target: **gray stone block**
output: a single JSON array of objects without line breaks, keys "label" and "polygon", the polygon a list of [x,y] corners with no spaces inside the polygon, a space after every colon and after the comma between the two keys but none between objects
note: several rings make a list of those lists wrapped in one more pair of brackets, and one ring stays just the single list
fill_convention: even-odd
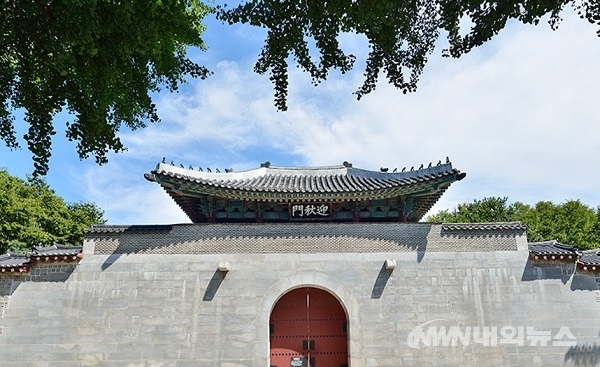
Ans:
[{"label": "gray stone block", "polygon": [[[0,319],[0,366],[62,365],[127,366],[209,366],[231,367],[268,365],[270,313],[277,299],[290,289],[309,286],[327,290],[340,301],[348,317],[350,366],[354,367],[422,365],[445,366],[554,366],[590,360],[600,327],[600,302],[596,302],[597,279],[591,276],[565,276],[562,268],[535,269],[527,261],[527,251],[516,251],[517,236],[493,240],[470,235],[444,237],[430,225],[425,226],[426,248],[417,251],[407,243],[411,231],[402,225],[343,227],[328,225],[319,228],[316,233],[298,232],[303,226],[290,227],[294,232],[286,233],[283,228],[253,227],[245,240],[240,232],[226,234],[227,226],[200,229],[189,226],[177,229],[172,233],[137,237],[127,234],[89,239],[84,260],[67,276],[54,280],[7,282],[0,283],[0,289],[11,288],[11,298]],[[556,332],[563,326],[569,327],[581,348],[549,346],[544,349],[501,345],[486,347],[471,341],[469,346],[444,346],[412,348],[406,343],[410,333],[420,325],[435,325],[434,320],[446,320],[448,324],[462,327],[521,326]],[[384,260],[395,259],[398,266],[389,274],[382,270]],[[224,277],[216,269],[221,261],[228,261],[231,269]],[[119,247],[123,254],[98,254],[113,245]],[[259,242],[264,240],[268,249],[279,249],[277,253],[260,252]],[[497,251],[513,245],[515,251]],[[303,246],[311,251],[297,251]]]}]

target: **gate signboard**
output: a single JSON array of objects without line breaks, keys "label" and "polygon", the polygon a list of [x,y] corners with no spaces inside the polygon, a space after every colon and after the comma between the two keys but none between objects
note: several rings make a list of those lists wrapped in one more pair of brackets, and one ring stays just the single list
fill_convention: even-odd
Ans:
[{"label": "gate signboard", "polygon": [[331,217],[331,203],[294,203],[289,204],[290,220],[329,220]]}]

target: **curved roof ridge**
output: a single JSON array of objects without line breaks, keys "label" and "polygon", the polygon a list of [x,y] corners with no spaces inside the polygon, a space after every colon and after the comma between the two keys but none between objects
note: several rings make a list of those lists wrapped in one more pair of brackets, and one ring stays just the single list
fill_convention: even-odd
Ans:
[{"label": "curved roof ridge", "polygon": [[559,242],[555,239],[551,240],[539,241],[534,241],[528,242],[528,244],[533,245],[550,245],[559,244]]},{"label": "curved roof ridge", "polygon": [[482,230],[524,230],[527,228],[521,222],[517,221],[511,222],[484,222],[462,223],[442,223],[442,231]]},{"label": "curved roof ridge", "polygon": [[140,233],[163,232],[167,232],[172,231],[173,225],[169,224],[163,225],[164,224],[146,225],[118,225],[100,224],[96,224],[84,230],[84,233],[88,234],[95,233],[108,233],[131,232]]},{"label": "curved roof ridge", "polygon": [[407,179],[426,176],[442,174],[452,170],[452,163],[447,163],[416,170],[401,172],[383,172],[357,168],[342,165],[326,166],[302,167],[262,166],[258,168],[237,172],[215,172],[195,171],[192,169],[174,166],[164,163],[159,163],[153,173],[169,174],[174,176],[178,175],[196,179],[222,181],[245,180],[252,179],[268,175],[295,176],[327,176],[344,175],[352,177],[360,177],[376,179]]},{"label": "curved roof ridge", "polygon": [[365,177],[381,179],[400,179],[409,178],[442,173],[452,170],[452,163],[445,163],[443,164],[437,165],[425,168],[402,172],[385,172],[375,171],[357,168],[352,167],[348,168],[348,175]]},{"label": "curved roof ridge", "polygon": [[[212,172],[198,170],[194,171],[191,165],[187,170],[183,165],[177,166],[159,163],[154,170],[144,175],[147,180],[155,182],[161,185],[194,222],[208,220],[208,215],[197,208],[208,196],[229,199],[254,201],[287,202],[326,200],[337,202],[358,201],[385,198],[414,197],[415,202],[410,221],[418,220],[429,210],[452,183],[462,180],[467,175],[454,168],[450,162],[409,171],[399,172],[395,169],[390,173],[385,167],[375,171],[357,168],[346,162],[342,165],[334,166],[299,167],[283,167],[273,166],[266,162],[260,168],[238,172],[233,172],[229,169],[222,173],[216,169]],[[504,226],[512,229],[521,228],[521,224]],[[457,227],[446,225],[447,229]]]}]

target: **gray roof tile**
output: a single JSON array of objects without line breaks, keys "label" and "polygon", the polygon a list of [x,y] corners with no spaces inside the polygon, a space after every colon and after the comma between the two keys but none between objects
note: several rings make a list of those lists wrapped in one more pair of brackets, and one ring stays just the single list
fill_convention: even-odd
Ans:
[{"label": "gray roof tile", "polygon": [[93,226],[85,230],[85,233],[119,233],[123,232],[136,233],[143,233],[166,232],[170,232],[174,226],[170,225],[131,225],[127,226],[119,225],[93,225]]},{"label": "gray roof tile", "polygon": [[578,262],[583,265],[590,266],[599,266],[599,268],[597,269],[591,269],[594,270],[599,270],[600,272],[600,250],[598,249],[594,249],[596,250],[585,251],[581,253],[581,257]]},{"label": "gray roof tile", "polygon": [[519,222],[499,222],[497,223],[446,223],[442,224],[442,231],[483,231],[514,230],[524,230],[527,228]]},{"label": "gray roof tile", "polygon": [[8,253],[0,256],[0,268],[11,268],[20,267],[29,264],[29,259],[27,255],[24,254]]},{"label": "gray roof tile", "polygon": [[528,243],[529,252],[534,255],[540,256],[547,255],[577,255],[578,251],[576,247],[562,244],[554,240],[551,241],[533,242]]},{"label": "gray roof tile", "polygon": [[81,259],[76,255],[82,254],[83,246],[68,246],[56,243],[51,246],[46,247],[40,246],[34,246],[33,251],[26,254],[12,253],[8,253],[4,255],[0,255],[0,273],[5,274],[10,273],[14,274],[19,273],[28,273],[31,266],[37,261],[43,261],[47,260],[56,261],[71,261]]},{"label": "gray roof tile", "polygon": [[299,193],[358,192],[380,190],[434,180],[446,177],[456,176],[461,172],[453,168],[450,163],[414,171],[397,173],[378,172],[343,166],[305,168],[293,168],[269,166],[247,171],[235,173],[217,173],[196,171],[160,163],[155,170],[144,176],[150,181],[159,181],[159,177],[169,177],[217,188],[263,192],[295,192]]},{"label": "gray roof tile", "polygon": [[206,222],[208,215],[198,207],[206,204],[207,197],[215,197],[235,200],[280,202],[319,201],[344,202],[403,197],[410,201],[411,208],[405,219],[415,222],[422,218],[452,183],[463,178],[465,174],[453,168],[451,163],[441,164],[423,169],[392,173],[360,169],[347,165],[323,167],[307,167],[293,168],[264,165],[257,169],[235,173],[229,172],[222,173],[197,171],[160,163],[156,169],[144,175],[147,180],[159,183],[184,211],[193,222]]},{"label": "gray roof tile", "polygon": [[32,256],[38,255],[51,256],[56,256],[75,255],[81,253],[83,248],[82,246],[68,246],[56,243],[51,246],[47,247],[39,246],[34,246]]}]

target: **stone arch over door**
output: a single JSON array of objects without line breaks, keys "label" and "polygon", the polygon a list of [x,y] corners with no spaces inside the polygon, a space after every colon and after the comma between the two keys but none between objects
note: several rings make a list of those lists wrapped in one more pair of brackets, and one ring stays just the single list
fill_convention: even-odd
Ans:
[{"label": "stone arch over door", "polygon": [[275,304],[271,312],[269,323],[269,365],[273,367],[348,367],[348,319],[346,313],[339,300],[329,292],[319,288],[308,286],[304,286],[292,290],[284,294]]}]

